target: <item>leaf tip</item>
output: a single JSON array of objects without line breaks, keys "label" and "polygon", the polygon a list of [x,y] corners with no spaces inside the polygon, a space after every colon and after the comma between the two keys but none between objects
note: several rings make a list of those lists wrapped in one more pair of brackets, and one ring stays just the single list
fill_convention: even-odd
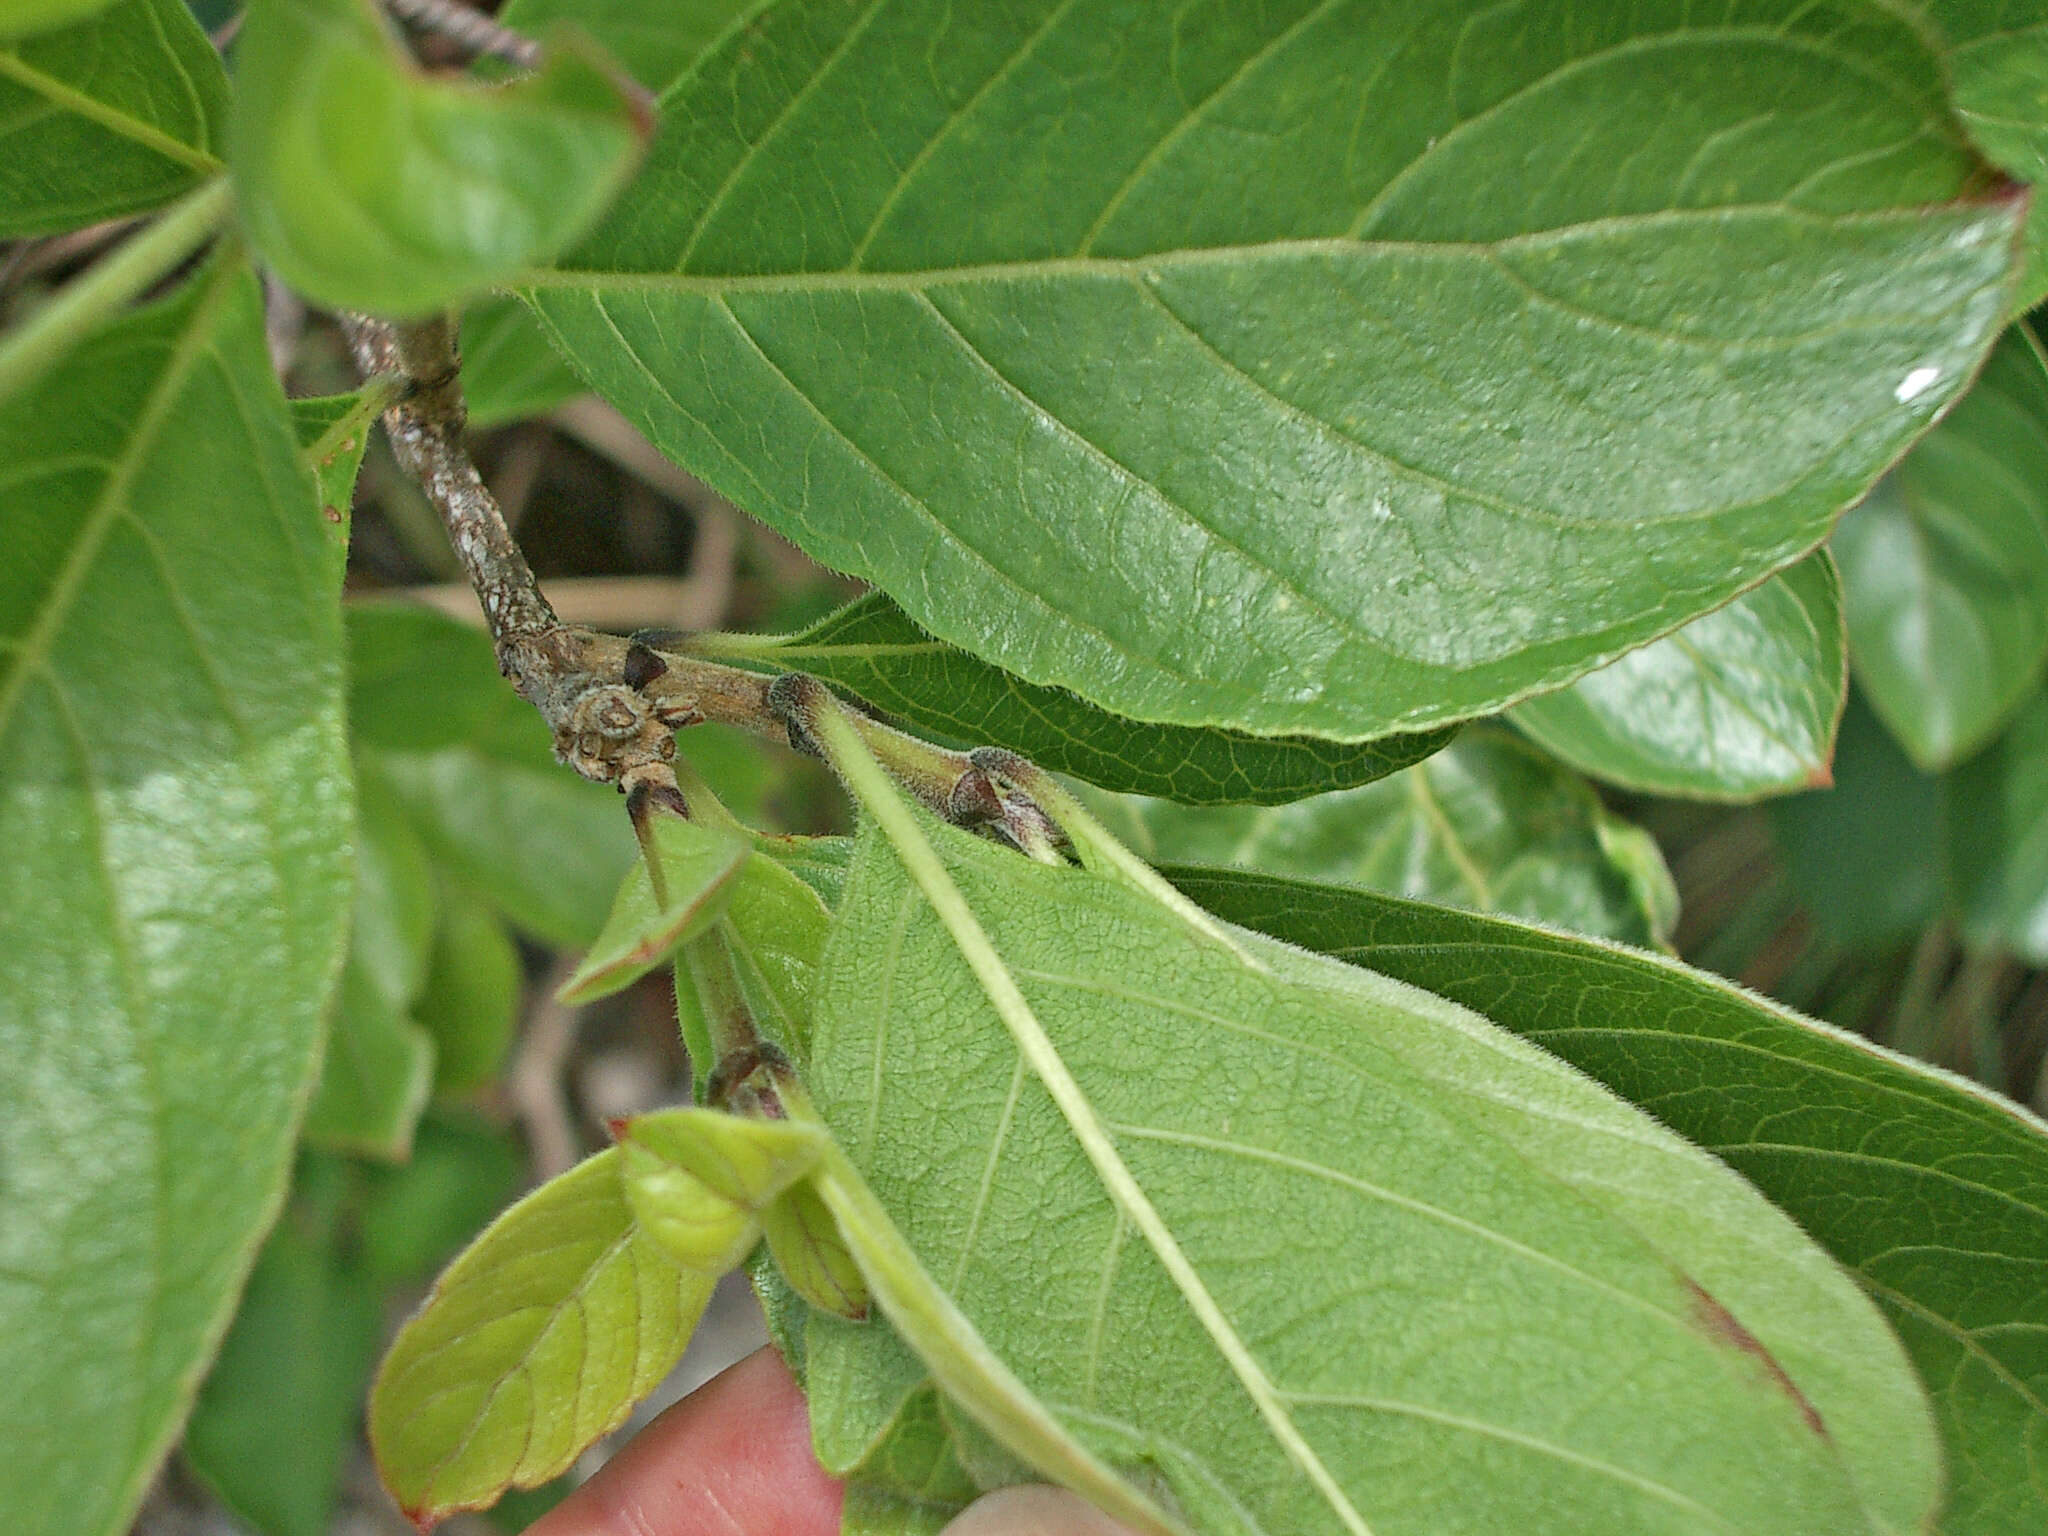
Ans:
[{"label": "leaf tip", "polygon": [[1817,764],[1807,775],[1803,781],[1803,788],[1810,790],[1823,790],[1833,788],[1835,782],[1832,770],[1832,759]]}]

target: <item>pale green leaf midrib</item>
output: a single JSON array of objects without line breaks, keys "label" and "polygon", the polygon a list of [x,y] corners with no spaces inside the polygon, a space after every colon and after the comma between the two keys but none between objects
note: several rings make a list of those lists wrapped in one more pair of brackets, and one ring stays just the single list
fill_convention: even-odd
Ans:
[{"label": "pale green leaf midrib", "polygon": [[6,732],[30,674],[46,665],[57,634],[74,606],[111,528],[126,512],[126,495],[145,455],[151,449],[189,373],[210,341],[212,322],[235,278],[235,268],[226,264],[217,267],[205,292],[198,297],[166,365],[145,399],[122,451],[112,468],[32,623],[13,646],[13,666],[0,682],[0,733]]},{"label": "pale green leaf midrib", "polygon": [[1050,1094],[1115,1205],[1137,1229],[1291,1461],[1303,1471],[1350,1536],[1373,1536],[1369,1526],[1296,1424],[1280,1394],[1121,1157],[1108,1130],[1043,1029],[998,952],[904,802],[844,718],[832,712],[821,723],[831,755],[852,782],[857,795],[884,830],[908,874],[933,909],[1017,1045],[1026,1064]]},{"label": "pale green leaf midrib", "polygon": [[7,77],[50,102],[57,109],[88,120],[199,174],[208,175],[224,169],[224,162],[208,152],[189,145],[149,123],[93,97],[32,66],[11,51],[0,51],[0,77]]}]

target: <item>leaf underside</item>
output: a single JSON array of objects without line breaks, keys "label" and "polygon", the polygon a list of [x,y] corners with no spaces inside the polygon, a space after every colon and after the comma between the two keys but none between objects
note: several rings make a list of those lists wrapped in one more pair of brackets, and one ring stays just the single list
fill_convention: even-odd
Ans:
[{"label": "leaf underside", "polygon": [[672,90],[648,165],[592,240],[525,290],[567,357],[672,456],[827,563],[875,582],[936,637],[1133,718],[1360,741],[1487,712],[1580,673],[1717,605],[1802,553],[1965,382],[1994,336],[2006,302],[2019,203],[1975,194],[1987,177],[1944,108],[1938,62],[1911,28],[1868,6],[1769,3],[1727,21],[1691,23],[1683,9],[1284,4],[1218,9],[1193,28],[1168,4],[1044,3],[958,14],[938,0],[798,3],[768,9]]},{"label": "leaf underside", "polygon": [[1219,915],[1401,979],[1462,1003],[1571,1063],[1741,1172],[1846,1267],[1872,1295],[1906,1346],[1933,1400],[1949,1475],[1942,1536],[2016,1536],[2048,1526],[2048,1486],[2041,1451],[2048,1443],[2048,1370],[2035,1343],[2048,1325],[2048,1129],[2026,1112],[1963,1081],[1777,1007],[1726,983],[1653,956],[1367,892],[1188,866],[1167,871],[1181,888]]},{"label": "leaf underside", "polygon": [[[1244,1366],[1230,1366],[1162,1252],[1119,1214],[974,982],[961,955],[877,833],[861,843],[828,954],[811,1070],[820,1107],[938,1282],[1085,1445],[1172,1496],[1201,1531],[1533,1531],[1864,1531],[1866,1509],[1836,1446],[1887,1520],[1910,1529],[1932,1501],[1935,1461],[1918,1389],[1869,1306],[1770,1209],[1640,1116],[1493,1035],[1481,1020],[1397,985],[1247,937],[1256,962],[1202,940],[1156,902],[1076,870],[1041,867],[932,823],[928,832],[1122,1159],[1283,1408],[1298,1444],[1356,1509],[1351,1514],[1301,1474],[1257,1410]],[[1680,1240],[1645,1241],[1611,1184],[1648,1141],[1715,1191],[1727,1238],[1754,1246],[1703,1285]],[[1757,1338],[1811,1329],[1794,1393]],[[1444,1055],[1485,1064],[1481,1087],[1436,1080]],[[1820,1398],[1840,1421],[1834,1442],[1814,1434],[1809,1415]],[[1792,1272],[1804,1300],[1765,1299]],[[876,1068],[884,1060],[919,1062],[915,1080]]]}]

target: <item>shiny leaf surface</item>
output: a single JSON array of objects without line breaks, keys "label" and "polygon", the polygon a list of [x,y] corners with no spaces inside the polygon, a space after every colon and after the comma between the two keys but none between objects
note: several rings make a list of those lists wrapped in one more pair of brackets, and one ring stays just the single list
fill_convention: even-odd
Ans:
[{"label": "shiny leaf surface", "polygon": [[1509,713],[1513,722],[1557,758],[1594,777],[1638,792],[1720,800],[1746,800],[1826,781],[1848,677],[1840,582],[1826,554],[1816,554],[1725,606],[1579,680],[1568,688],[1525,701]]},{"label": "shiny leaf surface", "polygon": [[963,14],[937,0],[808,1],[767,9],[672,90],[648,167],[596,236],[526,287],[567,357],[670,455],[826,563],[874,582],[935,637],[1132,718],[1361,741],[1484,713],[1575,676],[1715,606],[1804,553],[1967,379],[2003,317],[2019,202],[1995,191],[1944,105],[1938,60],[1912,26],[1874,7],[1775,0],[1730,19],[1696,20],[1683,8],[1449,5],[1426,16],[1362,3],[1216,9],[1191,29],[1173,5],[1041,4]]},{"label": "shiny leaf surface", "polygon": [[1922,770],[1936,771],[1969,756],[1988,740],[2034,688],[2048,659],[2048,363],[2025,324],[2008,330],[1971,392],[1841,524],[1832,545],[1842,568],[1856,677],[1879,716]]}]

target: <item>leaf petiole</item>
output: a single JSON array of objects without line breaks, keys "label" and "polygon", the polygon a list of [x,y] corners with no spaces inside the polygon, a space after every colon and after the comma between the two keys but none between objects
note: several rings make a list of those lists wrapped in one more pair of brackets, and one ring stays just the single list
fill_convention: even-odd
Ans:
[{"label": "leaf petiole", "polygon": [[216,177],[172,205],[167,212],[79,278],[71,282],[0,345],[0,400],[24,389],[96,327],[178,267],[222,227],[233,200],[228,178]]}]

